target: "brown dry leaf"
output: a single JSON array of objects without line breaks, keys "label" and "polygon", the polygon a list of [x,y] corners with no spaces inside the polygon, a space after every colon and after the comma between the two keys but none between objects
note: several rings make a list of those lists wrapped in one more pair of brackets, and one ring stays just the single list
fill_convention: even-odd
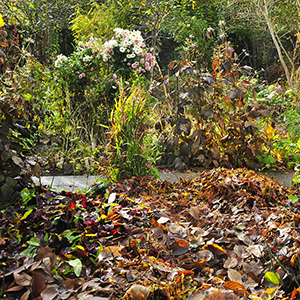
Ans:
[{"label": "brown dry leaf", "polygon": [[191,207],[190,207],[189,211],[190,215],[196,219],[196,220],[200,218],[201,214],[201,210],[200,210],[199,206],[193,206]]},{"label": "brown dry leaf", "polygon": [[231,269],[237,266],[238,262],[237,258],[233,257],[229,257],[225,262],[224,264],[224,268],[229,269]]},{"label": "brown dry leaf", "polygon": [[110,259],[115,259],[113,258],[120,255],[120,248],[117,246],[108,246],[102,250],[98,256],[98,261],[100,261]]},{"label": "brown dry leaf", "polygon": [[178,240],[174,242],[169,246],[172,251],[173,251],[173,255],[178,256],[187,253],[189,250],[189,246],[191,245],[187,242],[183,240]]},{"label": "brown dry leaf", "polygon": [[37,252],[37,254],[35,258],[36,261],[42,260],[47,257],[51,258],[49,259],[54,259],[55,257],[53,253],[51,248],[47,246],[45,247],[41,247]]},{"label": "brown dry leaf", "polygon": [[0,236],[0,245],[5,245],[6,243],[6,241],[2,238]]},{"label": "brown dry leaf", "polygon": [[22,290],[24,287],[25,286],[15,285],[10,287],[5,291],[8,292],[13,292]]},{"label": "brown dry leaf", "polygon": [[229,269],[228,272],[228,277],[230,280],[231,281],[237,282],[241,284],[243,284],[242,277],[241,273],[240,273],[237,271],[233,269]]},{"label": "brown dry leaf", "polygon": [[263,271],[263,267],[258,265],[256,262],[252,261],[251,262],[247,263],[249,262],[244,262],[243,265],[243,270],[246,274],[252,272],[257,276],[259,276]]},{"label": "brown dry leaf", "polygon": [[195,257],[197,257],[199,259],[206,259],[204,260],[209,261],[214,258],[214,256],[212,252],[208,250],[203,250],[199,251],[198,253],[196,253]]},{"label": "brown dry leaf", "polygon": [[41,176],[42,170],[42,169],[39,163],[36,162],[32,167],[31,165],[31,170],[33,175],[39,178]]},{"label": "brown dry leaf", "polygon": [[31,282],[32,278],[32,277],[25,272],[20,272],[22,273],[13,273],[14,277],[15,283],[21,286],[29,286]]},{"label": "brown dry leaf", "polygon": [[32,292],[28,289],[21,297],[20,300],[27,300],[29,297],[31,293]]},{"label": "brown dry leaf", "polygon": [[215,244],[207,244],[203,246],[203,250],[204,249],[208,250],[215,254],[219,256],[225,255],[228,256],[227,252],[221,247],[219,245]]},{"label": "brown dry leaf", "polygon": [[58,294],[56,287],[52,286],[54,287],[49,287],[43,290],[41,293],[42,300],[53,300]]},{"label": "brown dry leaf", "polygon": [[202,259],[198,260],[198,261],[181,265],[181,266],[187,270],[193,270],[195,273],[196,274],[200,272],[201,272],[202,269],[207,266],[207,261],[205,259]]},{"label": "brown dry leaf", "polygon": [[22,168],[24,168],[24,163],[22,159],[20,157],[16,156],[13,156],[11,157],[12,159],[15,164],[16,165]]},{"label": "brown dry leaf", "polygon": [[224,283],[223,286],[240,294],[243,295],[243,296],[248,294],[248,292],[245,287],[245,286],[237,282],[233,281],[228,281]]},{"label": "brown dry leaf", "polygon": [[260,258],[262,255],[263,247],[259,245],[251,245],[247,247],[246,250],[249,253],[253,255],[257,258]]},{"label": "brown dry leaf", "polygon": [[239,298],[232,293],[227,293],[219,292],[220,291],[216,292],[210,295],[205,299],[207,300],[238,300]]}]

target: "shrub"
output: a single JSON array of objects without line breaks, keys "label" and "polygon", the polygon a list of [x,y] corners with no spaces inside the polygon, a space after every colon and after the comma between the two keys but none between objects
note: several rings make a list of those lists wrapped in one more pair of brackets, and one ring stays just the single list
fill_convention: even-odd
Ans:
[{"label": "shrub", "polygon": [[261,112],[255,110],[254,103],[246,103],[244,95],[253,88],[249,79],[242,77],[244,68],[237,64],[237,57],[231,44],[225,40],[227,35],[223,34],[223,43],[215,49],[212,61],[212,72],[203,72],[197,62],[186,59],[170,62],[169,67],[169,76],[163,76],[153,83],[153,95],[158,94],[157,87],[161,85],[165,90],[165,97],[162,108],[169,107],[168,111],[165,110],[156,126],[160,131],[170,126],[172,134],[167,130],[164,135],[165,139],[161,141],[165,152],[160,163],[168,166],[172,165],[179,170],[184,170],[185,165],[209,168],[221,166],[228,167],[239,167],[260,168],[260,164],[256,155],[261,155],[270,148],[268,141],[255,123],[255,119],[263,116]]}]

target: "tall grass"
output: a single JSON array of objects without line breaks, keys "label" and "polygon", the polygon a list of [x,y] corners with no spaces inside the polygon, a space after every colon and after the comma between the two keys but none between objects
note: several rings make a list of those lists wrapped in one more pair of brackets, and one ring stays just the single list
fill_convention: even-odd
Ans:
[{"label": "tall grass", "polygon": [[159,154],[155,144],[154,133],[152,132],[153,124],[150,114],[150,107],[146,94],[138,87],[132,87],[127,91],[121,84],[119,97],[116,99],[115,104],[110,117],[110,125],[108,134],[109,142],[106,148],[106,152],[109,162],[109,166],[107,171],[109,179],[114,182],[135,176],[151,175],[149,176],[159,177],[159,173],[155,166],[156,160]]}]

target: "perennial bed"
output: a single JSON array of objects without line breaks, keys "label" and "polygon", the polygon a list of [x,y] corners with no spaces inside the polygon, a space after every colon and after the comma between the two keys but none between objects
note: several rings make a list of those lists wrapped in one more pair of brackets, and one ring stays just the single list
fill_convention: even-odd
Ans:
[{"label": "perennial bed", "polygon": [[265,176],[245,169],[232,170],[220,168],[201,173],[198,178],[171,183],[147,177],[129,179],[109,186],[104,181],[94,185],[86,195],[52,191],[43,187],[26,203],[19,203],[2,212],[0,221],[1,235],[0,243],[1,263],[1,276],[4,283],[2,291],[8,299],[37,299],[187,299],[281,299],[299,299],[298,271],[299,215],[298,190],[286,188]]}]

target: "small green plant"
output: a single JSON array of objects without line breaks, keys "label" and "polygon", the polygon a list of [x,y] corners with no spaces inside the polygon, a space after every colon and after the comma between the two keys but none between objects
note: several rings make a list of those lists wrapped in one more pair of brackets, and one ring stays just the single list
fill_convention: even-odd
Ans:
[{"label": "small green plant", "polygon": [[264,163],[264,167],[261,169],[269,169],[274,167],[278,167],[276,166],[276,162],[277,162],[275,158],[271,156],[266,154],[261,154],[263,155],[257,155],[257,157],[258,161]]},{"label": "small green plant", "polygon": [[157,177],[160,175],[154,165],[159,154],[156,147],[153,142],[154,138],[150,131],[152,121],[149,115],[149,109],[146,96],[141,89],[137,87],[133,87],[127,91],[121,85],[119,98],[116,100],[115,105],[111,113],[109,130],[108,135],[109,144],[107,146],[107,154],[109,162],[108,173],[110,180],[114,182],[121,179],[130,178],[133,176],[150,175]]}]

